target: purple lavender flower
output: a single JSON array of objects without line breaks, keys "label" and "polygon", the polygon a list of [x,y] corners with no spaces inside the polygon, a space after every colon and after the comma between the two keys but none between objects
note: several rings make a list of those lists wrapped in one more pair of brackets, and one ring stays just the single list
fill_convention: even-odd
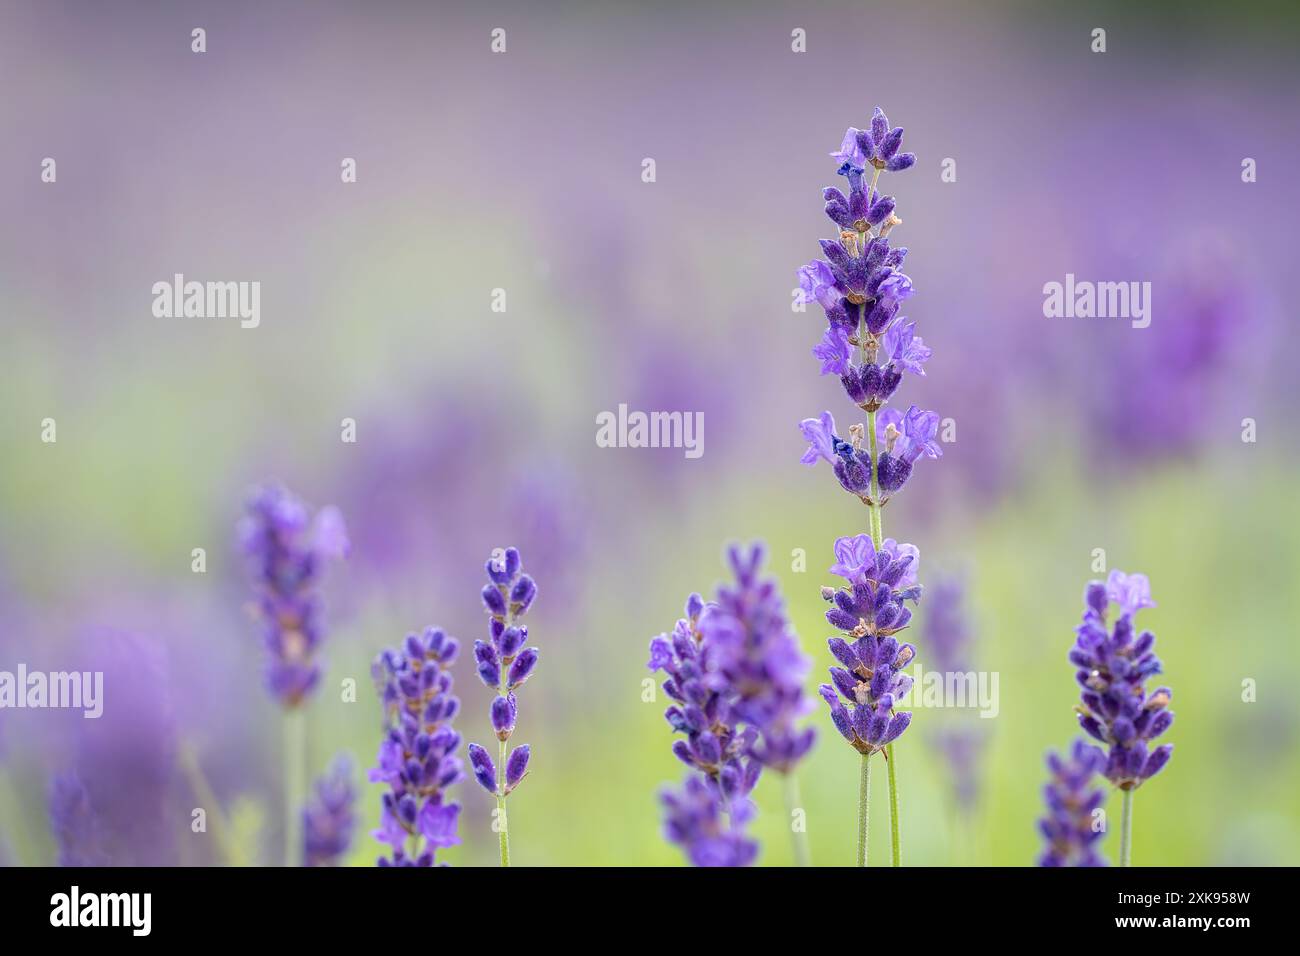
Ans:
[{"label": "purple lavender flower", "polygon": [[883,494],[882,502],[899,490],[911,475],[914,463],[923,454],[931,458],[942,458],[942,451],[936,439],[939,423],[939,415],[932,411],[923,411],[913,404],[904,414],[892,408],[884,410],[877,418],[877,442],[883,449],[879,455],[877,467],[879,486]]},{"label": "purple lavender flower", "polygon": [[824,411],[819,419],[805,419],[799,426],[809,446],[800,460],[803,464],[814,465],[819,458],[830,463],[837,478],[844,489],[866,502],[872,501],[870,496],[872,471],[869,450],[863,447],[860,428],[856,428],[852,442],[845,441],[835,433],[834,419],[829,411]]},{"label": "purple lavender flower", "polygon": [[313,795],[303,811],[304,859],[307,866],[334,866],[340,863],[350,847],[355,823],[354,806],[357,794],[353,784],[351,761],[344,755],[339,755],[325,774],[316,781]]},{"label": "purple lavender flower", "polygon": [[[846,394],[867,416],[866,423],[850,426],[847,440],[837,434],[830,411],[799,425],[810,446],[800,460],[813,466],[819,458],[828,461],[841,486],[868,506],[872,536],[837,541],[837,572],[847,576],[848,587],[823,589],[823,597],[835,605],[826,617],[852,639],[831,638],[831,650],[845,667],[831,669],[832,683],[820,687],[837,730],[862,754],[859,793],[858,865],[866,866],[871,754],[888,747],[890,791],[896,792],[892,743],[907,728],[911,715],[892,711],[912,682],[897,672],[916,654],[911,644],[900,645],[892,635],[907,625],[911,613],[903,603],[920,597],[915,581],[916,549],[901,557],[884,546],[881,508],[907,481],[920,454],[939,457],[937,414],[912,407],[904,416],[884,407],[901,385],[905,374],[921,375],[932,350],[915,334],[915,323],[898,314],[902,303],[916,294],[912,280],[902,269],[908,249],[890,246],[889,233],[900,224],[895,197],[882,195],[876,188],[881,172],[905,170],[915,163],[915,155],[899,152],[904,130],[892,127],[878,106],[867,129],[850,128],[833,156],[849,186],[848,196],[834,186],[823,190],[826,214],[841,231],[836,239],[819,240],[824,257],[801,268],[799,302],[821,304],[829,325],[812,354],[821,361],[821,374],[838,374]],[[895,866],[901,862],[897,804],[891,798],[891,844]]]},{"label": "purple lavender flower", "polygon": [[69,867],[102,866],[109,862],[101,842],[99,820],[91,804],[88,793],[75,773],[66,773],[53,778],[49,797],[49,818],[58,849],[58,866]]},{"label": "purple lavender flower", "polygon": [[756,730],[758,735],[749,745],[749,753],[762,765],[788,775],[812,747],[816,733],[811,727],[800,729],[796,724],[812,707],[802,688],[811,663],[802,652],[785,616],[784,603],[775,580],[758,578],[764,555],[762,544],[755,544],[745,551],[733,545],[728,551],[728,562],[736,580],[735,587],[721,586],[715,602],[705,607],[698,621],[703,643],[711,650],[722,679],[734,695],[731,711],[733,718]]},{"label": "purple lavender flower", "polygon": [[672,750],[679,760],[702,775],[719,798],[733,803],[746,798],[758,781],[762,766],[750,753],[760,733],[756,727],[741,727],[735,707],[738,695],[722,668],[724,650],[707,639],[700,622],[706,606],[699,594],[691,594],[686,603],[686,617],[678,620],[671,636],[664,634],[651,640],[648,667],[667,675],[661,687],[674,702],[663,714],[672,729],[687,736],[673,743]]},{"label": "purple lavender flower", "polygon": [[302,703],[319,681],[321,666],[314,656],[323,638],[322,605],[318,590],[326,559],[345,557],[350,547],[340,513],[331,507],[321,509],[313,520],[303,502],[279,485],[269,485],[257,490],[248,503],[247,513],[240,526],[240,535],[258,594],[258,611],[264,626],[264,641],[272,656],[267,673],[268,687],[285,707],[292,708]]},{"label": "purple lavender flower", "polygon": [[[1082,689],[1078,712],[1080,725],[1091,736],[1110,747],[1104,773],[1117,788],[1130,792],[1165,768],[1173,748],[1165,743],[1148,752],[1148,743],[1162,735],[1173,723],[1173,714],[1167,708],[1173,693],[1165,686],[1148,695],[1145,680],[1161,672],[1161,664],[1154,652],[1155,636],[1147,630],[1135,636],[1133,618],[1138,610],[1153,606],[1147,576],[1112,570],[1106,583],[1092,581],[1085,590],[1085,613],[1068,659],[1078,668],[1076,678]],[[1119,605],[1119,614],[1112,629],[1107,622],[1111,601]]]},{"label": "purple lavender flower", "polygon": [[451,724],[459,709],[459,700],[452,693],[453,679],[449,669],[458,654],[459,642],[438,628],[429,627],[422,635],[408,634],[400,650],[384,651],[371,667],[385,709],[385,733],[379,749],[376,767],[369,771],[368,780],[389,785],[382,798],[380,827],[371,835],[391,847],[392,856],[379,858],[380,866],[433,866],[437,850],[460,843],[457,828],[461,805],[447,800],[447,790],[463,777],[463,763],[455,754],[462,739]]},{"label": "purple lavender flower", "polygon": [[470,744],[469,753],[476,781],[497,798],[497,820],[502,866],[509,866],[508,834],[504,800],[526,776],[531,751],[527,745],[518,746],[507,755],[507,742],[513,734],[517,718],[516,690],[529,679],[538,661],[538,648],[525,646],[529,629],[518,622],[532,606],[537,594],[537,586],[531,577],[523,572],[520,554],[515,547],[497,550],[488,560],[485,567],[489,580],[481,592],[483,604],[490,616],[489,631],[491,642],[476,641],[474,651],[480,679],[498,694],[489,707],[489,716],[498,744],[498,763],[494,763],[489,751],[476,744]]},{"label": "purple lavender flower", "polygon": [[922,589],[915,583],[919,552],[912,545],[899,545],[889,538],[878,552],[867,534],[837,539],[835,551],[838,561],[831,571],[847,578],[848,587],[822,589],[823,598],[834,605],[825,613],[829,623],[845,633],[846,637],[830,637],[828,647],[842,666],[829,669],[832,683],[820,685],[819,692],[829,706],[833,725],[859,753],[870,755],[889,745],[907,729],[911,719],[910,712],[894,713],[894,706],[911,690],[912,678],[901,673],[917,652],[911,643],[901,643],[893,636],[908,626],[912,614],[905,601],[918,602]]},{"label": "purple lavender flower", "polygon": [[1099,749],[1076,739],[1068,756],[1064,758],[1054,752],[1047,754],[1047,764],[1052,776],[1043,792],[1048,814],[1039,821],[1039,830],[1047,844],[1038,862],[1041,867],[1074,866],[1105,866],[1105,861],[1098,855],[1096,845],[1103,831],[1094,826],[1094,813],[1103,804],[1104,792],[1100,787],[1092,788],[1094,777],[1106,766],[1106,758]]},{"label": "purple lavender flower", "polygon": [[[691,594],[671,636],[662,634],[651,641],[649,669],[664,672],[663,690],[674,702],[664,713],[669,726],[686,737],[673,743],[673,753],[700,776],[689,778],[683,792],[662,797],[668,816],[665,833],[670,841],[682,845],[694,865],[747,865],[755,857],[758,846],[743,835],[743,826],[754,813],[748,799],[765,765],[784,776],[788,802],[797,801],[794,768],[813,746],[815,730],[796,726],[810,708],[802,687],[809,665],[790,629],[776,580],[759,578],[765,550],[757,543],[748,548],[730,547],[726,556],[736,584],[719,586],[716,601],[706,604],[699,594]],[[807,848],[796,835],[795,858],[806,862]],[[730,818],[730,830],[724,827],[723,816]]]},{"label": "purple lavender flower", "polygon": [[692,865],[700,867],[741,867],[751,865],[758,856],[758,843],[745,835],[744,828],[753,815],[753,805],[747,800],[734,800],[726,810],[715,789],[698,776],[689,776],[680,790],[664,790],[659,797],[665,809],[664,836],[667,841],[681,847]]},{"label": "purple lavender flower", "polygon": [[[921,453],[939,458],[937,414],[913,408],[903,415],[875,417],[900,387],[905,374],[921,376],[933,350],[915,333],[915,323],[898,314],[901,303],[916,294],[911,278],[901,270],[908,249],[890,247],[889,232],[899,224],[894,197],[882,196],[875,189],[880,172],[904,170],[916,162],[912,154],[898,152],[904,130],[890,127],[883,111],[876,107],[869,129],[849,128],[838,151],[832,152],[849,184],[849,195],[834,187],[824,190],[827,216],[842,230],[837,240],[819,240],[825,259],[816,259],[799,269],[799,303],[819,303],[825,311],[828,325],[812,354],[821,362],[821,373],[838,375],[848,397],[868,415],[868,424],[851,427],[848,441],[835,433],[830,411],[800,424],[810,446],[801,461],[812,465],[820,456],[829,462],[842,487],[874,509],[903,487]],[[873,170],[870,183],[863,182],[867,167]]]}]

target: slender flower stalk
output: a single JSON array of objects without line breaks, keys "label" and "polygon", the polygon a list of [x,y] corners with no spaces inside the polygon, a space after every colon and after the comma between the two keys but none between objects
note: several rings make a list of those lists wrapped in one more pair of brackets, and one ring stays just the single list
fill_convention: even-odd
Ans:
[{"label": "slender flower stalk", "polygon": [[[805,866],[809,858],[805,828],[794,824],[799,805],[796,767],[814,745],[815,730],[797,725],[811,707],[803,688],[809,665],[788,622],[776,580],[760,576],[765,549],[757,543],[748,548],[730,547],[726,556],[736,583],[719,586],[715,601],[706,604],[698,593],[688,597],[685,614],[672,633],[651,640],[649,669],[666,673],[663,689],[674,702],[664,714],[672,729],[687,736],[673,743],[673,751],[683,763],[700,774],[704,790],[730,819],[732,843],[744,843],[742,828],[753,815],[748,798],[764,767],[782,775],[796,862]],[[716,838],[710,832],[678,826],[673,817],[686,802],[679,794],[664,799],[670,818],[665,830],[668,840],[681,844],[691,862],[722,859],[710,851],[701,855],[684,837]],[[757,856],[757,844],[752,851],[728,856],[728,865],[743,865]],[[701,800],[699,788],[690,784],[693,806]]]},{"label": "slender flower stalk", "polygon": [[[1123,793],[1120,857],[1120,866],[1131,865],[1133,792],[1167,765],[1174,746],[1164,743],[1149,751],[1148,743],[1161,736],[1173,723],[1174,715],[1168,708],[1173,692],[1163,685],[1148,695],[1145,680],[1160,673],[1163,666],[1154,651],[1155,636],[1148,630],[1135,635],[1134,617],[1140,609],[1154,607],[1147,576],[1112,570],[1106,583],[1091,581],[1084,593],[1085,614],[1069,657],[1081,689],[1081,701],[1076,707],[1080,726],[1092,737],[1109,747],[1103,772],[1107,779]],[[1111,603],[1117,604],[1119,613],[1112,627],[1108,622]]]},{"label": "slender flower stalk", "polygon": [[490,616],[490,642],[476,641],[474,651],[480,679],[498,694],[490,706],[489,717],[498,742],[496,763],[484,747],[470,743],[469,756],[475,778],[497,801],[494,825],[498,835],[501,867],[510,866],[510,854],[506,798],[521,782],[528,772],[530,749],[528,745],[519,745],[507,754],[507,743],[514,731],[517,718],[516,690],[529,679],[538,662],[538,648],[525,646],[529,629],[519,622],[533,604],[538,589],[532,578],[523,572],[519,550],[511,547],[497,550],[484,566],[490,580],[480,592],[484,606]]},{"label": "slender flower stalk", "polygon": [[391,856],[379,858],[378,866],[423,867],[435,865],[436,850],[461,843],[458,834],[460,804],[448,800],[448,789],[463,778],[463,763],[456,753],[462,738],[451,725],[461,706],[454,694],[450,667],[458,654],[459,642],[439,628],[429,627],[420,635],[408,634],[400,650],[385,650],[372,665],[372,675],[384,707],[384,735],[378,751],[377,766],[369,771],[368,780],[386,784],[389,789],[382,795],[380,827],[371,834],[391,848]]},{"label": "slender flower stalk", "polygon": [[254,491],[240,526],[241,543],[251,569],[257,600],[255,610],[263,625],[263,639],[270,656],[266,674],[268,688],[284,707],[285,825],[284,866],[299,866],[302,844],[301,811],[306,795],[306,720],[301,708],[318,683],[323,668],[315,655],[324,637],[323,606],[318,589],[328,559],[345,557],[350,546],[339,510],[327,506],[312,517],[304,503],[280,485],[269,485]]},{"label": "slender flower stalk", "polygon": [[[821,374],[837,374],[847,395],[866,415],[866,424],[851,426],[847,442],[838,434],[830,411],[799,426],[810,445],[802,460],[806,465],[827,460],[842,488],[867,505],[871,544],[877,554],[885,549],[882,508],[907,482],[919,457],[941,458],[937,437],[940,416],[912,405],[904,414],[885,406],[908,374],[921,377],[932,350],[915,333],[915,323],[899,315],[901,303],[915,294],[910,277],[901,271],[907,248],[890,248],[889,235],[900,223],[894,197],[880,195],[876,188],[882,171],[899,172],[915,164],[915,155],[899,152],[904,129],[891,127],[883,110],[876,108],[868,129],[849,128],[838,151],[831,153],[850,190],[847,194],[835,187],[824,189],[825,213],[841,230],[837,239],[819,241],[826,259],[816,259],[799,270],[800,303],[820,303],[829,323],[813,354],[821,363]],[[897,867],[901,861],[894,739],[907,725],[903,723],[893,737],[884,740],[897,696],[883,693],[872,696],[872,708],[885,699],[884,726],[867,725],[848,739],[867,757],[882,749],[888,764],[892,861]],[[875,608],[863,603],[876,600],[876,581],[861,595],[848,594],[850,603],[862,605],[864,628]],[[865,647],[859,665],[868,670],[893,662],[876,661],[877,648]],[[840,722],[832,702],[832,718],[843,734]],[[892,603],[887,585],[881,601]],[[870,181],[865,183],[866,168],[872,169]]]}]

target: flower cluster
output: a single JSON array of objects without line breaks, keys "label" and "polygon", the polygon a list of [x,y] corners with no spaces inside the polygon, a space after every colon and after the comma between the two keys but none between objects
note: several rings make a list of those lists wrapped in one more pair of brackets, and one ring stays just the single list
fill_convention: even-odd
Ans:
[{"label": "flower cluster", "polygon": [[246,514],[240,525],[240,538],[251,568],[258,599],[257,610],[264,626],[264,642],[272,657],[267,672],[268,687],[284,706],[294,708],[303,702],[320,680],[321,666],[314,656],[323,638],[322,605],[318,590],[327,559],[345,557],[350,546],[340,513],[333,507],[322,508],[313,520],[303,502],[280,485],[270,485],[257,490],[248,502]]},{"label": "flower cluster", "polygon": [[918,602],[922,590],[916,582],[919,551],[913,546],[886,539],[878,553],[868,534],[839,538],[834,545],[837,562],[829,571],[846,579],[848,586],[822,589],[823,598],[833,605],[826,613],[826,620],[847,636],[828,639],[830,651],[843,666],[830,668],[831,684],[822,684],[819,692],[830,708],[832,722],[843,737],[861,754],[873,754],[893,742],[906,730],[912,718],[910,712],[894,713],[893,708],[912,688],[912,678],[901,673],[917,654],[913,644],[899,642],[894,635],[908,626],[912,613],[905,601]]},{"label": "flower cluster", "polygon": [[727,559],[736,584],[720,585],[714,602],[706,604],[699,594],[692,594],[672,634],[652,638],[648,668],[664,672],[663,690],[674,702],[664,713],[669,726],[686,737],[673,742],[673,753],[700,776],[689,778],[683,791],[664,793],[661,798],[667,812],[665,838],[681,846],[694,865],[749,865],[757,855],[757,844],[743,833],[754,811],[748,798],[764,766],[789,775],[814,744],[815,730],[796,726],[809,707],[802,685],[810,665],[790,628],[776,580],[760,576],[765,550],[757,543],[746,549],[729,547]]},{"label": "flower cluster", "polygon": [[381,825],[372,835],[392,847],[392,858],[380,858],[379,865],[433,866],[437,849],[457,845],[460,804],[447,801],[447,790],[463,777],[462,761],[455,754],[462,739],[450,724],[459,711],[459,699],[452,694],[453,679],[449,669],[459,650],[458,640],[431,626],[421,635],[409,634],[400,651],[390,650],[382,653],[371,668],[385,709],[385,734],[378,753],[378,766],[369,771],[369,781],[386,783],[390,789],[382,795]]},{"label": "flower cluster", "polygon": [[734,546],[728,550],[728,560],[737,584],[718,588],[716,603],[707,605],[698,623],[706,644],[714,650],[721,676],[735,696],[731,709],[735,719],[758,732],[749,749],[752,756],[764,766],[788,774],[810,750],[816,737],[812,727],[800,729],[795,723],[811,709],[803,687],[810,665],[788,623],[776,579],[758,577],[765,555],[759,543],[744,551]]},{"label": "flower cluster", "polygon": [[690,776],[678,791],[664,790],[659,797],[665,809],[665,836],[668,841],[683,848],[692,865],[702,867],[727,867],[748,866],[757,859],[758,843],[744,835],[743,826],[753,817],[753,806],[747,800],[732,804],[728,813],[718,799],[715,791],[699,776]]},{"label": "flower cluster", "polygon": [[[1147,576],[1111,570],[1107,583],[1092,581],[1085,590],[1085,613],[1068,659],[1077,667],[1076,678],[1082,689],[1078,710],[1080,726],[1091,736],[1110,747],[1104,775],[1121,790],[1133,790],[1164,768],[1174,748],[1166,743],[1148,752],[1148,743],[1163,734],[1173,723],[1173,714],[1167,708],[1173,693],[1165,686],[1148,695],[1145,680],[1161,672],[1161,664],[1154,652],[1155,635],[1146,630],[1135,636],[1133,618],[1138,609],[1154,607]],[[1118,604],[1119,614],[1112,629],[1107,624],[1110,602]]]},{"label": "flower cluster", "polygon": [[663,690],[674,702],[663,714],[671,729],[687,737],[673,741],[672,752],[685,764],[703,775],[716,799],[732,805],[746,798],[755,786],[763,766],[750,753],[758,737],[757,727],[741,727],[734,709],[736,694],[720,667],[720,649],[707,640],[700,625],[705,606],[700,594],[691,594],[686,603],[685,618],[678,620],[671,635],[661,635],[651,640],[648,668],[664,673]]},{"label": "flower cluster", "polygon": [[355,821],[354,806],[357,794],[353,782],[351,761],[341,754],[334,761],[326,773],[316,781],[313,795],[303,811],[304,861],[307,866],[337,866],[350,848]]},{"label": "flower cluster", "polygon": [[475,779],[490,793],[502,798],[518,786],[527,772],[530,754],[528,745],[517,746],[506,758],[505,747],[515,728],[517,716],[516,690],[529,679],[538,661],[538,648],[524,646],[528,638],[528,627],[518,623],[534,602],[537,592],[535,581],[523,572],[519,550],[511,547],[493,553],[485,565],[490,582],[482,588],[482,601],[490,617],[490,642],[475,640],[474,651],[478,675],[485,685],[498,692],[489,709],[490,720],[499,743],[499,758],[503,763],[501,778],[489,752],[477,744],[470,744],[468,752]]},{"label": "flower cluster", "polygon": [[1104,790],[1092,787],[1093,778],[1107,765],[1105,755],[1097,748],[1077,739],[1066,759],[1052,751],[1046,759],[1052,778],[1043,791],[1048,814],[1039,821],[1039,830],[1047,844],[1038,862],[1040,866],[1105,866],[1105,861],[1099,857],[1095,845],[1105,831],[1095,825],[1094,814],[1104,801]]},{"label": "flower cluster", "polygon": [[[798,303],[822,305],[828,324],[821,341],[812,349],[823,374],[837,374],[849,398],[869,415],[881,410],[899,387],[905,374],[921,376],[932,351],[915,332],[915,323],[898,314],[901,303],[915,294],[910,276],[900,271],[908,249],[889,245],[888,233],[902,221],[895,215],[896,201],[875,190],[880,172],[905,170],[916,162],[913,153],[898,153],[903,134],[902,127],[890,128],[886,115],[877,107],[868,130],[848,129],[840,149],[832,153],[849,187],[849,195],[834,187],[824,190],[826,215],[842,230],[837,240],[819,240],[826,259],[816,259],[800,269]],[[940,457],[941,451],[935,439],[939,421],[937,414],[912,407],[904,414],[888,411],[876,422],[876,435],[867,435],[862,425],[851,428],[849,441],[838,435],[830,411],[800,424],[809,448],[801,460],[812,465],[821,457],[831,464],[843,488],[871,504],[885,500],[904,485],[918,456]],[[867,167],[873,169],[870,182],[864,181]]]}]

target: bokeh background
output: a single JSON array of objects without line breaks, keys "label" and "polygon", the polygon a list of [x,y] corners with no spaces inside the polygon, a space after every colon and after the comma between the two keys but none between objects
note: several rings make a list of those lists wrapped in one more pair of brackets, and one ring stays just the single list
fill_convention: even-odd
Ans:
[{"label": "bokeh background", "polygon": [[[45,865],[58,858],[48,810],[53,778],[75,769],[97,810],[111,863],[213,862],[212,836],[189,832],[190,809],[216,800],[248,862],[280,860],[280,736],[234,528],[250,486],[278,478],[314,505],[337,504],[353,534],[353,555],[330,573],[326,681],[308,711],[311,770],[350,752],[362,792],[352,864],[373,864],[380,785],[360,784],[380,735],[368,662],[411,630],[437,622],[469,642],[486,628],[477,595],[490,549],[516,543],[542,591],[530,623],[543,663],[523,695],[519,739],[533,745],[533,774],[510,802],[514,860],[533,865],[679,864],[660,836],[656,790],[682,776],[658,702],[642,701],[648,638],[672,627],[688,592],[717,586],[726,541],[763,539],[819,683],[830,661],[819,593],[835,536],[866,530],[866,511],[823,470],[800,467],[799,420],[829,408],[846,423],[854,410],[809,354],[823,323],[790,307],[795,271],[830,233],[820,200],[842,132],[884,105],[920,163],[892,180],[918,296],[908,305],[935,357],[899,397],[955,417],[959,433],[886,510],[886,532],[921,548],[923,583],[962,578],[972,666],[1000,673],[1000,715],[977,723],[982,743],[969,780],[957,775],[943,740],[962,714],[922,710],[898,749],[905,859],[912,864],[1032,863],[1045,751],[1076,736],[1070,645],[1097,547],[1111,566],[1148,573],[1159,608],[1145,613],[1175,693],[1174,760],[1136,799],[1137,863],[1293,864],[1300,860],[1300,665],[1295,647],[1300,551],[1294,368],[1297,75],[1293,6],[1200,4],[550,3],[5,3],[0,26],[0,668],[105,670],[106,716],[0,710],[0,860]],[[816,863],[852,862],[858,762],[818,708],[819,744],[800,775]],[[150,285],[173,275],[262,282],[262,323],[153,318]],[[1070,272],[1083,279],[1153,283],[1153,324],[1043,317],[1042,286]],[[705,412],[705,454],[596,447],[595,415],[618,407]],[[462,783],[462,844],[444,855],[456,865],[493,863],[489,796]],[[775,779],[758,787],[763,864],[792,859]],[[466,739],[486,738],[488,697],[464,658],[458,672]],[[884,853],[887,816],[878,774],[873,842]],[[341,158],[357,158],[358,183],[340,183]],[[207,28],[208,53],[190,53],[192,27]],[[39,181],[42,158],[57,159],[57,184]],[[507,30],[507,53],[489,52],[492,28]],[[190,572],[194,547],[208,550],[207,574]],[[926,662],[924,599],[913,635]],[[357,443],[340,442],[342,418],[357,420]],[[1107,52],[1090,52],[1092,28],[1107,30]],[[57,444],[39,440],[44,418],[57,420]],[[344,704],[337,689],[350,676],[360,699]],[[491,311],[492,289],[507,289],[507,312]],[[791,52],[793,29],[807,30],[807,53]],[[1258,182],[1241,181],[1244,157],[1258,162]],[[643,158],[656,159],[657,182],[641,181]]]}]

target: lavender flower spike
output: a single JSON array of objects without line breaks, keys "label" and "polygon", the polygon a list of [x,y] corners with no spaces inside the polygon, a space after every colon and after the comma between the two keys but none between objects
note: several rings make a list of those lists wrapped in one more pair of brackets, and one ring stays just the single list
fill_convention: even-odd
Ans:
[{"label": "lavender flower spike", "polygon": [[1106,758],[1099,749],[1076,739],[1068,756],[1064,758],[1055,753],[1049,753],[1046,760],[1052,777],[1043,790],[1048,814],[1039,821],[1039,830],[1046,842],[1046,847],[1038,862],[1045,867],[1078,866],[1104,866],[1105,862],[1097,853],[1095,845],[1105,831],[1096,826],[1095,814],[1104,800],[1104,790],[1092,786],[1094,778],[1105,766]]},{"label": "lavender flower spike", "polygon": [[463,777],[463,763],[455,754],[462,740],[451,723],[459,711],[460,701],[452,694],[453,680],[450,669],[459,651],[459,641],[437,628],[429,627],[420,635],[408,634],[400,650],[384,651],[371,668],[385,711],[385,733],[378,752],[377,766],[369,771],[368,780],[387,784],[389,790],[382,795],[380,827],[371,835],[391,848],[391,856],[378,859],[379,866],[434,866],[437,850],[458,844],[459,804],[448,800],[448,790]]},{"label": "lavender flower spike", "polygon": [[271,656],[266,678],[270,691],[287,709],[299,706],[318,684],[322,668],[314,656],[324,636],[319,586],[327,560],[346,556],[350,547],[340,514],[334,507],[322,508],[313,518],[302,501],[280,485],[269,485],[257,490],[249,501],[246,515],[239,526],[240,538],[252,572],[259,616],[264,626],[264,642]]},{"label": "lavender flower spike", "polygon": [[744,828],[753,815],[753,806],[746,800],[732,807],[728,815],[715,791],[698,776],[690,776],[679,791],[665,790],[659,797],[666,811],[664,834],[666,840],[681,847],[692,865],[702,867],[743,867],[754,863],[758,853],[758,843],[744,834]]},{"label": "lavender flower spike", "polygon": [[515,691],[529,679],[538,661],[538,648],[524,646],[528,638],[528,627],[518,623],[531,607],[537,595],[536,583],[523,570],[518,549],[511,547],[495,551],[484,566],[489,579],[480,594],[490,618],[489,629],[490,642],[476,641],[474,649],[478,675],[485,685],[498,692],[489,709],[490,722],[499,745],[496,764],[487,749],[475,744],[470,744],[469,753],[476,781],[497,799],[496,826],[498,830],[501,866],[509,866],[509,844],[505,800],[526,776],[531,749],[524,744],[507,753],[507,743],[515,729],[518,709]]},{"label": "lavender flower spike", "polygon": [[320,680],[321,666],[315,656],[324,634],[319,588],[326,560],[347,555],[349,543],[340,513],[334,507],[323,508],[312,518],[303,502],[280,485],[268,485],[254,492],[238,531],[248,559],[258,597],[257,609],[263,625],[263,640],[271,656],[266,676],[268,687],[284,707],[284,862],[287,867],[300,864],[302,848],[301,815],[306,786],[304,717],[301,706]]},{"label": "lavender flower spike", "polygon": [[731,803],[746,799],[756,784],[763,766],[750,753],[760,733],[753,727],[741,727],[735,708],[738,695],[721,667],[721,650],[705,638],[700,622],[706,606],[699,594],[692,594],[686,602],[685,617],[678,620],[671,635],[661,635],[651,640],[649,668],[667,675],[661,686],[673,703],[663,714],[672,731],[686,735],[672,744],[673,754],[688,767],[699,772],[720,801]]},{"label": "lavender flower spike", "polygon": [[[869,508],[871,556],[883,555],[882,506],[905,485],[920,454],[938,458],[938,414],[911,407],[905,416],[885,407],[908,376],[921,376],[933,350],[914,332],[916,323],[899,314],[901,304],[917,293],[911,277],[902,271],[908,249],[890,246],[890,232],[902,223],[895,198],[876,189],[882,172],[898,172],[914,166],[917,157],[900,151],[904,129],[891,126],[883,110],[877,106],[866,129],[849,127],[833,157],[847,182],[848,194],[833,186],[823,190],[826,215],[838,229],[835,238],[819,240],[822,256],[799,269],[799,303],[822,305],[827,326],[813,352],[821,364],[821,373],[838,375],[846,396],[866,414],[866,423],[849,426],[847,438],[837,433],[830,411],[799,424],[809,447],[801,459],[807,465],[826,459],[842,488]],[[911,715],[892,711],[903,690],[896,671],[915,655],[911,645],[899,645],[891,635],[911,617],[902,601],[919,596],[919,588],[886,578],[894,557],[881,557],[883,563],[838,591],[824,588],[824,597],[837,605],[827,616],[853,639],[832,638],[832,650],[846,667],[832,670],[833,683],[821,687],[837,729],[861,755],[858,864],[865,865],[870,772],[869,756],[887,748],[894,866],[901,858],[892,742],[907,728]]]},{"label": "lavender flower spike", "polygon": [[[694,865],[747,865],[758,851],[741,830],[754,811],[748,799],[764,766],[783,775],[788,809],[792,812],[799,804],[794,769],[814,744],[815,731],[797,724],[810,708],[803,687],[809,665],[788,622],[776,580],[759,577],[765,550],[757,543],[747,548],[730,547],[726,556],[736,584],[719,586],[716,601],[706,604],[700,594],[692,594],[671,635],[663,634],[651,640],[649,669],[664,672],[663,690],[674,702],[663,715],[671,728],[686,737],[673,742],[673,753],[700,776],[690,778],[683,792],[664,796],[667,839],[681,845]],[[800,865],[809,862],[801,831],[795,830],[795,856]],[[719,828],[724,814],[732,823],[729,832]]]},{"label": "lavender flower spike", "polygon": [[913,545],[899,545],[890,538],[878,553],[868,535],[837,539],[835,550],[839,561],[831,570],[845,577],[849,585],[838,589],[823,587],[823,598],[833,605],[826,613],[826,620],[846,635],[828,639],[829,650],[842,666],[829,669],[832,683],[820,685],[819,692],[830,708],[832,723],[848,743],[864,757],[879,752],[903,734],[911,722],[911,713],[894,713],[894,707],[911,689],[913,680],[901,672],[917,655],[914,645],[900,642],[893,636],[908,626],[912,613],[904,604],[920,600],[921,588],[915,582],[919,554]]},{"label": "lavender flower spike", "polygon": [[304,859],[307,866],[319,867],[339,865],[350,847],[355,823],[354,808],[357,794],[352,779],[352,762],[344,755],[338,755],[325,774],[316,781],[314,795],[302,812],[305,836]]},{"label": "lavender flower spike", "polygon": [[[1081,688],[1081,702],[1076,708],[1081,726],[1092,737],[1109,746],[1104,774],[1123,794],[1120,866],[1130,866],[1133,792],[1167,765],[1173,749],[1169,743],[1148,750],[1148,743],[1161,736],[1173,724],[1173,713],[1167,709],[1173,694],[1167,686],[1147,694],[1146,680],[1160,673],[1163,667],[1154,652],[1155,636],[1147,630],[1135,635],[1133,618],[1139,609],[1153,607],[1147,576],[1112,570],[1106,583],[1091,581],[1084,593],[1085,613],[1069,657]],[[1119,614],[1112,628],[1107,622],[1112,601],[1118,605]]]}]

